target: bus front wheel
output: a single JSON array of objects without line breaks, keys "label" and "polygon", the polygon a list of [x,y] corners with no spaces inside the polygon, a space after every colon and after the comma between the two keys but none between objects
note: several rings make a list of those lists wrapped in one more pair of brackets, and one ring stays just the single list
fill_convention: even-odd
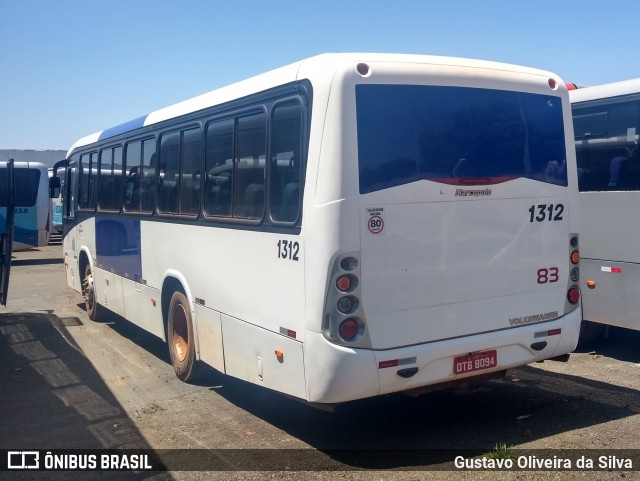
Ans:
[{"label": "bus front wheel", "polygon": [[100,316],[100,307],[97,301],[97,295],[95,287],[95,282],[91,267],[88,263],[87,265],[84,274],[82,285],[82,293],[85,300],[86,311],[90,320],[97,321]]},{"label": "bus front wheel", "polygon": [[198,369],[199,365],[195,355],[195,338],[192,319],[191,312],[188,300],[182,292],[176,291],[171,298],[169,309],[167,335],[170,355],[172,364],[177,377],[182,381],[187,382],[195,380],[198,376]]}]

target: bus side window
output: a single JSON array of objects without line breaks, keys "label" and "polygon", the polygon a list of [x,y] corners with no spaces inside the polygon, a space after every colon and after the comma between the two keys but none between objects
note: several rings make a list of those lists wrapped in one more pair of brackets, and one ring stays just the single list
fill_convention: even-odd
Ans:
[{"label": "bus side window", "polygon": [[233,181],[233,153],[234,119],[228,119],[222,121],[210,123],[207,127],[206,136],[206,150],[205,169],[206,173],[205,184],[205,214],[213,216],[231,216],[231,196]]},{"label": "bus side window", "polygon": [[173,132],[168,134],[163,135],[161,139],[160,156],[160,182],[158,192],[158,211],[165,213],[178,213],[178,191],[180,151],[180,132]]},{"label": "bus side window", "polygon": [[269,177],[270,188],[269,193],[269,206],[271,217],[274,221],[285,222],[293,222],[297,219],[300,205],[300,166],[302,113],[300,104],[296,99],[275,106],[272,114],[271,131],[271,157]]},{"label": "bus side window", "polygon": [[259,219],[263,216],[265,203],[266,139],[266,116],[263,112],[254,115],[242,117],[237,120],[235,163],[235,171],[233,213],[234,217]]},{"label": "bus side window", "polygon": [[157,158],[156,147],[156,141],[153,137],[152,139],[146,139],[142,144],[143,148],[142,159],[140,183],[140,207],[142,212],[152,212],[154,208]]},{"label": "bus side window", "polygon": [[201,149],[201,132],[200,128],[195,128],[183,131],[182,136],[181,160],[180,175],[180,204],[179,206],[181,214],[198,214],[200,209],[200,191]]},{"label": "bus side window", "polygon": [[125,167],[124,207],[126,211],[132,212],[136,212],[140,211],[140,180],[141,142],[139,141],[128,143],[126,148]]},{"label": "bus side window", "polygon": [[111,210],[111,194],[114,187],[113,170],[113,148],[101,149],[99,161],[99,187],[98,210]]}]

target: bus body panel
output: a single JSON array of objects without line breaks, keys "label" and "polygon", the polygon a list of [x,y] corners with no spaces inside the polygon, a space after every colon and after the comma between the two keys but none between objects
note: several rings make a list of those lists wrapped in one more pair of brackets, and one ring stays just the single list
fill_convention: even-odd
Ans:
[{"label": "bus body panel", "polygon": [[222,315],[222,334],[225,345],[224,356],[226,373],[232,376],[303,399],[307,398],[304,369],[303,343],[265,329],[257,329],[249,323],[231,317],[226,315]]},{"label": "bus body panel", "polygon": [[[449,193],[441,198],[450,200],[420,204],[399,204],[371,203],[361,213],[363,307],[374,349],[384,349],[512,327],[511,319],[540,314],[554,319],[563,315],[566,298],[566,283],[569,267],[569,221],[565,215],[561,221],[539,223],[530,221],[529,209],[536,205],[564,205],[566,197],[526,199],[454,201],[453,187],[441,188]],[[369,224],[375,211],[384,226],[380,233],[372,233]],[[539,269],[557,269],[553,278],[540,278]],[[499,192],[502,187],[512,191],[511,186],[501,185],[491,189]]]},{"label": "bus body panel", "polygon": [[640,318],[637,314],[640,310],[640,297],[638,293],[638,286],[636,280],[640,275],[640,264],[596,259],[582,259],[581,264],[582,276],[585,280],[595,282],[595,288],[583,287],[583,318],[589,321],[631,329],[640,330]]},{"label": "bus body panel", "polygon": [[[580,310],[576,309],[563,318],[540,324],[523,326],[519,328],[455,339],[395,349],[374,351],[347,348],[330,343],[319,334],[308,334],[305,343],[305,359],[315,361],[306,363],[307,381],[309,394],[308,401],[319,403],[335,403],[445,383],[474,376],[477,372],[460,375],[453,375],[454,358],[472,351],[477,352],[496,349],[498,366],[494,369],[479,371],[483,373],[505,370],[570,352],[575,349],[580,326]],[[408,368],[417,368],[416,374],[406,379],[397,372]],[[544,342],[549,345],[542,351],[536,351],[530,345],[536,342]],[[395,360],[401,362],[388,368],[380,364]],[[558,329],[562,329],[562,335],[548,335],[549,331],[553,332]]]},{"label": "bus body panel", "polygon": [[640,263],[640,252],[636,242],[630,241],[638,236],[640,221],[640,211],[637,207],[636,203],[638,192],[613,191],[615,192],[580,192],[581,216],[581,232],[584,238],[581,250],[582,257],[588,259],[606,259],[618,262]]},{"label": "bus body panel", "polygon": [[226,373],[224,354],[224,346],[222,334],[222,326],[221,313],[212,309],[196,304],[195,309],[196,328],[197,332],[199,359],[222,373]]},{"label": "bus body panel", "polygon": [[[276,333],[283,329],[294,331],[298,340],[303,340],[304,330],[301,313],[305,311],[304,300],[304,243],[300,236],[220,228],[212,226],[172,225],[170,238],[166,234],[167,223],[162,222],[141,222],[142,278],[147,285],[161,290],[167,270],[176,270],[189,284],[192,303],[197,298],[202,305]],[[285,240],[298,245],[291,259],[279,257],[278,243]],[[282,244],[280,254],[285,254]],[[298,260],[293,259],[295,253]]]},{"label": "bus body panel", "polygon": [[94,281],[97,291],[100,304],[122,317],[126,317],[125,307],[125,298],[123,290],[123,278],[111,272],[98,268],[94,268]]}]

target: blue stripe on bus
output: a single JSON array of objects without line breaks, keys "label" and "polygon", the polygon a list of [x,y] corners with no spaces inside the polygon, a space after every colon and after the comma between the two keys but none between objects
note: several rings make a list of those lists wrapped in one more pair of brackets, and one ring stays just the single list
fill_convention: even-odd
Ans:
[{"label": "blue stripe on bus", "polygon": [[123,133],[143,127],[146,119],[147,115],[140,117],[116,126],[107,129],[102,132],[99,137],[99,140],[103,140],[112,137],[116,136]]},{"label": "blue stripe on bus", "polygon": [[112,272],[117,275],[138,281],[142,278],[141,265],[141,247],[140,220],[126,218],[122,219],[97,217],[95,230],[97,263],[99,268]]}]

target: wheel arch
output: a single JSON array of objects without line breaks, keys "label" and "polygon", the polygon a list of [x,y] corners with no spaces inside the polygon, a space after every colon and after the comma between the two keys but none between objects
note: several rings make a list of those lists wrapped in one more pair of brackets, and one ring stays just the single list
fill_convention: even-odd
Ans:
[{"label": "wheel arch", "polygon": [[79,252],[78,257],[78,272],[81,284],[84,277],[86,266],[90,265],[93,271],[94,266],[91,260],[91,255],[86,247],[82,247]]},{"label": "wheel arch", "polygon": [[199,345],[197,324],[197,320],[192,296],[187,282],[183,275],[176,271],[167,271],[163,278],[161,290],[161,307],[165,342],[168,342],[168,331],[169,309],[173,293],[177,291],[182,292],[186,297],[189,303],[189,308],[193,325],[196,358],[199,359]]}]

